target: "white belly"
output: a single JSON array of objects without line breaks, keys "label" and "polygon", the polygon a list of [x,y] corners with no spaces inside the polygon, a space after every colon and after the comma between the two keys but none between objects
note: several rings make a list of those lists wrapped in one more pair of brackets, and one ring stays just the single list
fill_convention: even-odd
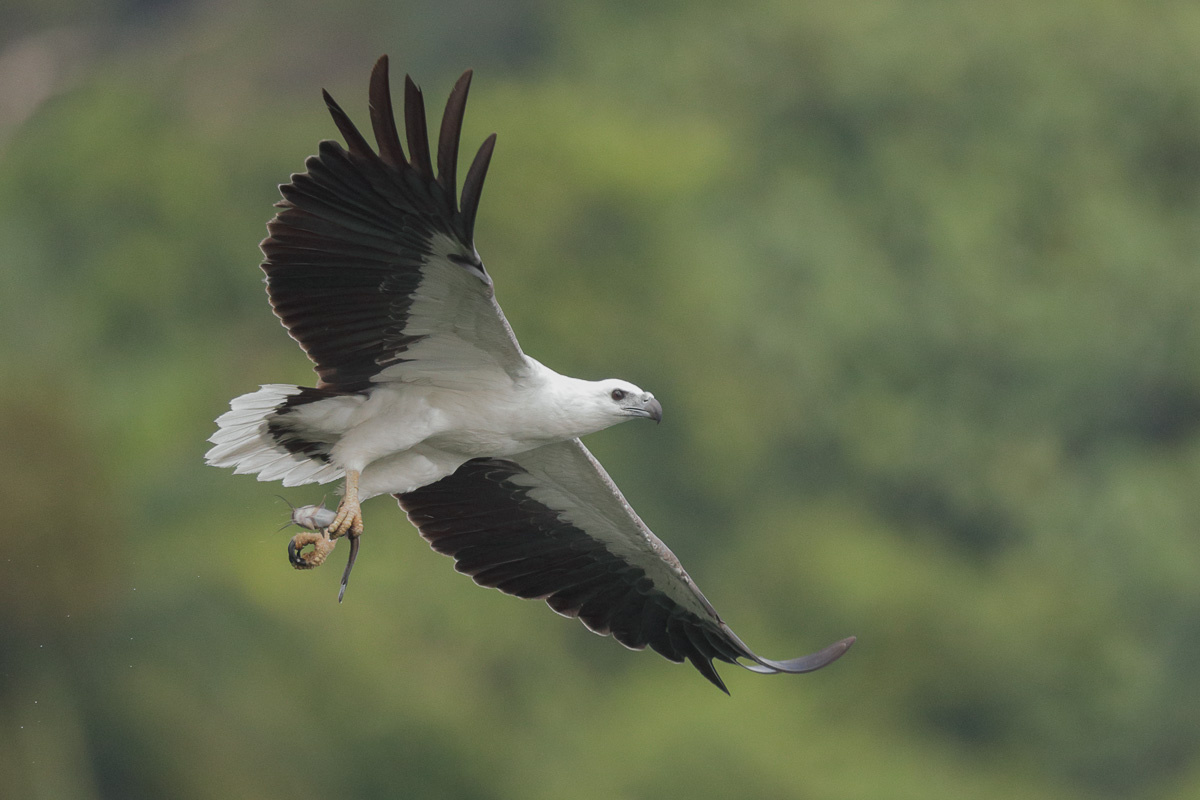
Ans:
[{"label": "white belly", "polygon": [[334,417],[346,424],[330,456],[339,467],[360,471],[360,496],[411,491],[453,473],[465,461],[478,457],[506,457],[575,435],[568,431],[559,432],[546,424],[557,416],[541,408],[533,392],[514,386],[482,395],[437,387],[407,384],[395,384],[378,388],[367,398],[343,398],[356,404],[348,415],[343,408]]}]

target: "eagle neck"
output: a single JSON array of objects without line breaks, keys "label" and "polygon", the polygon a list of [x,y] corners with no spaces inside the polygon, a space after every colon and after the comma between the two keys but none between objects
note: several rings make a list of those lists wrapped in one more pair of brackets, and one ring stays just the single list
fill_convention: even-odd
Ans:
[{"label": "eagle neck", "polygon": [[541,384],[537,393],[539,400],[536,404],[542,417],[542,422],[557,440],[575,438],[601,430],[622,421],[621,417],[613,415],[611,406],[604,402],[600,382],[579,379],[563,375],[539,364],[542,370],[537,382]]}]

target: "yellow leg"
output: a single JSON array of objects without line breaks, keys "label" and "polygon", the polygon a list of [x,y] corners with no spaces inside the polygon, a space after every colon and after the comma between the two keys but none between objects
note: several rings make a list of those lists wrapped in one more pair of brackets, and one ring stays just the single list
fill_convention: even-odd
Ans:
[{"label": "yellow leg", "polygon": [[337,514],[332,524],[326,529],[326,533],[330,539],[335,539],[343,535],[357,536],[362,534],[364,529],[363,519],[358,497],[358,484],[360,473],[355,470],[347,470],[346,475],[344,497],[339,505]]},{"label": "yellow leg", "polygon": [[[364,530],[363,519],[358,498],[358,484],[360,473],[349,469],[346,474],[345,492],[333,522],[322,531],[305,531],[293,537],[288,546],[289,558],[293,566],[298,569],[311,569],[321,565],[332,551],[339,537],[347,534],[352,540],[352,553],[342,583],[343,593],[357,550],[357,538]],[[313,549],[305,550],[310,544]]]}]

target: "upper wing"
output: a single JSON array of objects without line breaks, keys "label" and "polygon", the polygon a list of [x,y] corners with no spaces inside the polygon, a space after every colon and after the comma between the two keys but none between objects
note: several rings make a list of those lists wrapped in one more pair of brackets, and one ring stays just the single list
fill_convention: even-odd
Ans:
[{"label": "upper wing", "polygon": [[855,640],[850,636],[814,654],[786,661],[772,661],[756,655],[724,623],[670,550],[643,523],[593,456],[577,439],[541,447],[508,459],[476,459],[465,463],[455,474],[410,493],[396,496],[409,518],[436,551],[455,557],[457,570],[472,576],[476,583],[526,598],[542,598],[559,614],[578,617],[590,630],[615,638],[630,649],[650,647],[673,662],[688,660],[711,682],[728,692],[712,663],[714,658],[762,673],[798,673],[816,670],[840,657]]},{"label": "upper wing", "polygon": [[435,177],[430,155],[422,94],[406,76],[405,119],[410,158],[405,157],[393,116],[385,55],[375,64],[370,83],[370,115],[379,152],[375,153],[339,106],[325,93],[326,104],[350,151],[331,141],[320,142],[319,154],[306,160],[307,171],[281,187],[280,211],[268,225],[269,237],[262,242],[268,295],[277,316],[314,362],[323,389],[358,391],[383,380],[448,379],[466,370],[496,370],[515,377],[525,369],[526,361],[494,297],[492,283],[473,245],[473,225],[496,135],[486,138],[466,175],[460,204],[456,198],[456,167],[462,120],[471,74],[466,71],[452,90],[441,124]]}]

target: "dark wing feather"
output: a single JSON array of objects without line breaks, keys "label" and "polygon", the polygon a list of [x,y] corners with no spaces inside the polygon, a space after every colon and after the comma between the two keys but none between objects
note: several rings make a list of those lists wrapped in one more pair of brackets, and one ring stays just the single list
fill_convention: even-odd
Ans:
[{"label": "dark wing feather", "polygon": [[392,106],[388,70],[387,56],[382,56],[377,62],[371,76],[369,95],[369,109],[374,133],[382,160],[390,166],[402,170],[408,166],[399,138]]},{"label": "dark wing feather", "polygon": [[461,223],[466,231],[473,230],[475,220],[481,195],[482,187],[494,148],[496,140],[496,134],[491,134],[485,140],[475,157],[464,181],[461,203]]},{"label": "dark wing feather", "polygon": [[431,165],[424,106],[420,90],[406,77],[405,119],[411,160],[406,159],[394,117],[387,73],[387,58],[379,59],[370,78],[370,120],[379,150],[377,154],[333,98],[324,92],[325,102],[348,149],[327,140],[281,191],[280,211],[268,225],[269,237],[262,243],[268,295],[278,317],[314,362],[321,388],[344,392],[361,391],[376,382],[413,376],[436,361],[437,377],[453,376],[446,363],[460,360],[463,369],[494,368],[515,376],[527,367],[523,356],[493,296],[491,281],[474,248],[473,231],[482,183],[494,144],[494,134],[485,141],[468,173],[461,208],[455,197],[456,164],[470,71],[460,79],[451,94],[440,130],[437,179]]},{"label": "dark wing feather", "polygon": [[410,76],[406,75],[405,96],[405,111],[406,129],[412,166],[421,178],[428,182],[434,181],[427,130],[424,101],[422,93]]},{"label": "dark wing feather", "polygon": [[438,183],[452,196],[456,189],[456,173],[459,144],[463,119],[472,73],[469,69],[457,81],[449,96],[441,124],[438,146]]},{"label": "dark wing feather", "polygon": [[601,468],[578,440],[549,445],[508,459],[477,459],[467,462],[453,475],[410,493],[396,496],[409,518],[436,551],[454,557],[457,570],[471,576],[478,583],[519,597],[543,599],[558,613],[579,618],[590,630],[613,637],[631,649],[651,648],[673,662],[686,660],[723,691],[728,691],[712,664],[713,658],[764,673],[795,673],[816,670],[841,656],[853,642],[853,638],[843,640],[815,654],[787,661],[772,661],[757,656],[728,628],[691,580],[670,550],[645,527]]}]

